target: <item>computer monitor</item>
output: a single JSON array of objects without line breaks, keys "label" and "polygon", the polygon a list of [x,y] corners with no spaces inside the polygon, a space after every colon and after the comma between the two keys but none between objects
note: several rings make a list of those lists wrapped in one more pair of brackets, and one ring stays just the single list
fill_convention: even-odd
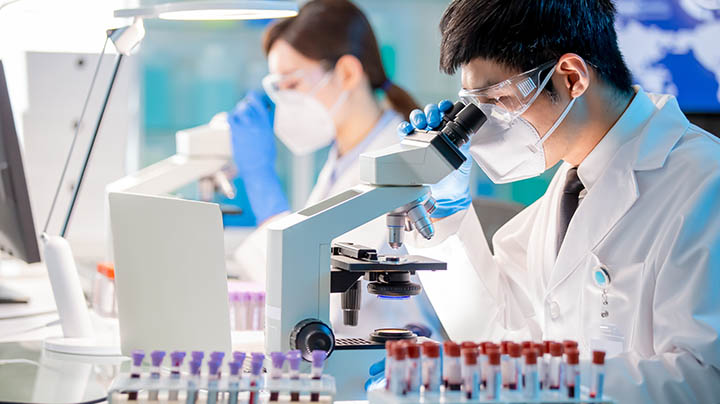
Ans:
[{"label": "computer monitor", "polygon": [[[3,64],[0,59],[0,259],[8,256],[17,258],[27,263],[40,262],[40,255],[29,196],[18,138],[15,126]],[[4,290],[0,283],[0,303],[9,302],[17,302],[23,300]]]}]

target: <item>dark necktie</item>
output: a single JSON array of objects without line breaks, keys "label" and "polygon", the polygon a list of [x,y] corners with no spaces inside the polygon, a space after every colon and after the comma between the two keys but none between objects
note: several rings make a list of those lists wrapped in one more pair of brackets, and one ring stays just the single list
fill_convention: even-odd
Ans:
[{"label": "dark necktie", "polygon": [[562,196],[561,195],[560,210],[558,218],[557,249],[558,254],[564,240],[570,222],[574,214],[578,207],[579,201],[579,194],[585,188],[578,176],[576,166],[568,170]]}]

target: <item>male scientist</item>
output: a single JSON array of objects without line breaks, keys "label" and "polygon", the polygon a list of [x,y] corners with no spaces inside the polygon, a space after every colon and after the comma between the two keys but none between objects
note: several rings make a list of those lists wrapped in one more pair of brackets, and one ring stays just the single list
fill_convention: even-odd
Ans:
[{"label": "male scientist", "polygon": [[[462,75],[461,100],[477,105],[487,116],[487,122],[471,139],[470,154],[493,182],[500,184],[531,178],[562,162],[545,194],[502,227],[493,237],[494,256],[489,250],[472,208],[438,222],[436,239],[424,245],[424,254],[441,257],[465,255],[449,261],[448,274],[421,274],[422,282],[450,338],[577,339],[585,359],[594,348],[608,351],[606,391],[620,402],[720,403],[720,217],[720,140],[687,121],[673,96],[650,94],[631,84],[631,76],[619,50],[614,25],[615,9],[611,0],[453,0],[441,19],[441,69],[450,75],[459,68]],[[447,102],[412,113],[411,124],[400,125],[403,132],[437,125]],[[463,293],[475,300],[458,298]]]}]

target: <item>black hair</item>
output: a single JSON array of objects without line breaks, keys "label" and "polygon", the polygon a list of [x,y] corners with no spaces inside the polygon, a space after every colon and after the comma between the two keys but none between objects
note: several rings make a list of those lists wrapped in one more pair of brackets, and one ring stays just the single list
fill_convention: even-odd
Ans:
[{"label": "black hair", "polygon": [[615,8],[612,0],[453,0],[444,13],[440,23],[442,37],[440,63],[440,69],[449,74],[454,74],[457,69],[476,58],[488,59],[519,71],[527,71],[549,61],[556,60],[565,53],[574,53],[582,57],[596,72],[601,79],[623,94],[632,93],[630,73],[619,50],[614,26]]}]

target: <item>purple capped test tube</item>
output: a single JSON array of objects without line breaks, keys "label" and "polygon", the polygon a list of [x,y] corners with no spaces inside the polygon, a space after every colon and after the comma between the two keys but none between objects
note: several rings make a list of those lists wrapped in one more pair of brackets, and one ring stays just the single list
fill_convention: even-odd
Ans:
[{"label": "purple capped test tube", "polygon": [[[270,354],[271,358],[272,366],[270,370],[270,378],[277,380],[282,378],[283,366],[286,358],[284,353],[280,352],[273,352]],[[269,399],[271,402],[278,401],[279,397],[279,391],[271,391]]]},{"label": "purple capped test tube", "polygon": [[208,391],[207,404],[213,404],[217,403],[218,393],[218,387],[220,376],[220,371],[221,362],[217,360],[212,360],[208,362],[208,368],[209,372],[208,379]]},{"label": "purple capped test tube", "polygon": [[[186,404],[195,404],[197,400],[198,395],[197,391],[200,383],[201,373],[201,360],[192,360],[189,365],[190,365],[190,369],[191,375],[188,381],[188,390],[187,395]],[[192,356],[196,356],[194,351]]]},{"label": "purple capped test tube", "polygon": [[197,361],[202,362],[202,361],[204,358],[204,352],[200,351],[192,351],[191,354],[192,361]]},{"label": "purple capped test tube", "polygon": [[[327,356],[326,351],[320,350],[315,350],[311,353],[312,357],[311,378],[315,380],[319,380],[322,378],[322,374],[324,366],[324,362]],[[320,392],[311,392],[311,402],[315,402],[319,401]]]},{"label": "purple capped test tube", "polygon": [[233,361],[228,364],[230,371],[230,377],[228,386],[229,388],[229,395],[228,404],[238,404],[238,393],[239,387],[240,377],[242,366],[242,361]]},{"label": "purple capped test tube", "polygon": [[[180,379],[181,375],[181,367],[184,359],[186,355],[186,353],[182,351],[174,351],[170,353],[171,369],[170,378],[176,381]],[[178,390],[170,390],[168,399],[171,401],[176,401],[178,398]]]},{"label": "purple capped test tube", "polygon": [[260,387],[260,377],[263,367],[264,355],[261,354],[262,358],[253,354],[253,359],[251,363],[250,390],[248,404],[255,404],[257,393]]},{"label": "purple capped test tube", "polygon": [[225,354],[224,352],[217,351],[213,351],[210,355],[210,361],[214,361],[219,363],[220,368],[218,372],[218,378],[219,380],[222,376],[222,364]]},{"label": "purple capped test tube", "polygon": [[246,357],[246,353],[245,352],[235,351],[232,353],[233,359],[234,361],[239,363],[241,367],[241,370],[244,363]]},{"label": "purple capped test tube", "polygon": [[[134,350],[132,353],[132,362],[131,373],[130,377],[133,379],[138,379],[141,377],[142,369],[142,364],[145,354],[143,350]],[[137,391],[128,393],[128,400],[137,400]]]},{"label": "purple capped test tube", "polygon": [[[300,366],[302,359],[301,351],[297,350],[288,351],[287,358],[290,370],[289,375],[291,380],[300,380]],[[291,391],[290,394],[292,402],[300,401],[300,393],[296,391]]]},{"label": "purple capped test tube", "polygon": [[251,296],[254,298],[252,303],[253,308],[253,330],[263,330],[265,323],[265,306],[266,296],[265,292],[257,292]]},{"label": "purple capped test tube", "polygon": [[[151,352],[150,356],[152,365],[151,375],[151,379],[155,380],[159,380],[161,376],[161,365],[166,354],[166,351],[156,350]],[[149,397],[148,397],[150,401],[157,401],[159,393],[157,389],[149,390]]]}]

